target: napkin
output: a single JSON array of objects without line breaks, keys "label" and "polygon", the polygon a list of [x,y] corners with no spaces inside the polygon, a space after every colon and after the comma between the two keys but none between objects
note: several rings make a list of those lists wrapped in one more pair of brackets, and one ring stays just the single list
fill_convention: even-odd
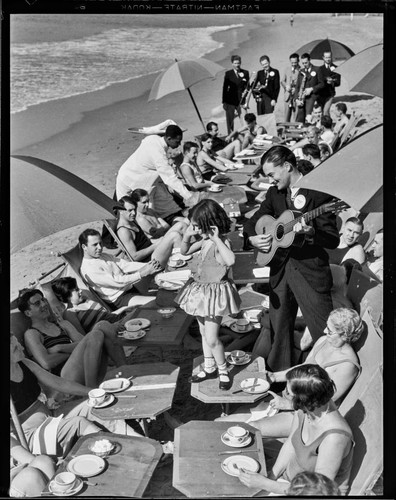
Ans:
[{"label": "napkin", "polygon": [[258,410],[254,409],[254,408],[250,410],[251,412],[251,417],[245,422],[247,423],[257,421],[263,418],[268,417],[275,415],[278,411],[277,409],[273,409],[269,404],[270,403],[266,403],[267,407],[264,409]]},{"label": "napkin", "polygon": [[253,269],[253,273],[256,278],[265,278],[269,277],[270,273],[270,267],[266,266],[262,268],[257,268]]},{"label": "napkin", "polygon": [[266,189],[268,190],[272,185],[272,184],[264,182],[260,182],[259,186],[257,186],[261,189]]},{"label": "napkin", "polygon": [[138,348],[135,346],[122,346],[123,349],[126,357],[128,357]]},{"label": "napkin", "polygon": [[102,388],[105,390],[112,390],[119,389],[123,387],[123,380],[113,380],[111,381],[106,381],[102,383]]}]

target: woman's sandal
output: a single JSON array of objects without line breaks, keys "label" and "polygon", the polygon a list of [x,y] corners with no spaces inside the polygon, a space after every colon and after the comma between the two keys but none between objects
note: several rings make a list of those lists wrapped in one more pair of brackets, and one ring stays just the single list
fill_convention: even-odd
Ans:
[{"label": "woman's sandal", "polygon": [[[222,373],[220,373],[219,377],[219,389],[224,390],[228,390],[231,388],[232,384],[231,380],[228,374]],[[227,380],[221,380],[222,377],[229,379]]]},{"label": "woman's sandal", "polygon": [[217,378],[218,374],[218,370],[216,368],[213,372],[209,373],[204,370],[201,371],[197,374],[195,374],[189,377],[188,380],[189,383],[198,383],[208,379],[212,379]]}]

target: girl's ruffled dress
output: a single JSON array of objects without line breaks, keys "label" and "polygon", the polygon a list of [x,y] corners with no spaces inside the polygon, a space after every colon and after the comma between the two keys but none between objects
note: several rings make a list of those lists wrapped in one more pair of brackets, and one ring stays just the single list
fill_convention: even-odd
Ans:
[{"label": "girl's ruffled dress", "polygon": [[215,256],[215,243],[207,239],[202,248],[200,254],[200,259],[197,270],[193,277],[189,279],[177,295],[175,300],[186,313],[190,315],[204,317],[224,316],[237,313],[240,310],[241,300],[235,285],[228,277],[229,267],[218,262]]}]

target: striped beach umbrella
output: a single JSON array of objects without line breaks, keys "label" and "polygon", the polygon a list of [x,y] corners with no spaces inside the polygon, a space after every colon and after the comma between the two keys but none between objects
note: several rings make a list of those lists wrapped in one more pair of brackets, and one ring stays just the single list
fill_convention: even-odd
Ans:
[{"label": "striped beach umbrella", "polygon": [[304,45],[296,51],[300,56],[304,53],[309,53],[311,58],[321,60],[324,52],[331,52],[332,54],[333,61],[343,61],[348,59],[355,55],[354,53],[349,47],[342,43],[332,39],[326,38],[327,39],[315,40],[310,42]]},{"label": "striped beach umbrella", "polygon": [[187,90],[192,101],[196,111],[205,131],[206,129],[197,106],[190,90],[190,87],[206,79],[215,77],[219,72],[224,70],[223,67],[209,60],[203,58],[179,61],[175,59],[175,63],[161,73],[156,79],[151,89],[148,101],[157,100],[171,93],[182,90]]}]

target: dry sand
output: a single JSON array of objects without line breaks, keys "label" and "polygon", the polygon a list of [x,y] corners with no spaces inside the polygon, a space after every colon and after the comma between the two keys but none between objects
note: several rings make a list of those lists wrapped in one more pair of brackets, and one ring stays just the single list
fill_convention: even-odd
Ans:
[{"label": "dry sand", "polygon": [[[115,186],[115,177],[120,166],[137,147],[142,136],[128,132],[127,128],[152,125],[169,118],[173,119],[187,130],[183,139],[188,140],[203,131],[187,92],[176,92],[156,101],[147,102],[149,90],[156,75],[150,75],[127,83],[117,84],[103,90],[33,107],[13,117],[11,131],[12,153],[34,156],[54,163],[78,175],[111,197]],[[272,65],[282,72],[288,63],[288,56],[302,45],[312,40],[328,36],[349,46],[356,52],[382,41],[382,16],[355,16],[352,22],[348,16],[333,17],[329,14],[304,16],[296,14],[293,28],[289,26],[289,15],[277,15],[273,24],[269,15],[229,16],[223,24],[244,23],[244,27],[221,32],[215,35],[216,39],[225,43],[223,47],[206,56],[228,69],[230,52],[242,55],[243,67],[251,71],[259,68],[258,59],[264,52],[271,57]],[[21,289],[61,262],[55,253],[65,251],[75,244],[79,232],[88,226],[101,227],[100,222],[69,229],[38,241],[11,256],[11,299]],[[221,104],[221,92],[223,77],[221,72],[216,79],[203,81],[191,88],[205,123],[213,118],[219,123],[221,132],[225,132],[225,114],[211,114]],[[364,95],[346,94],[342,87],[337,93],[337,99],[347,103],[349,110],[363,114],[359,124],[362,130],[382,122],[382,99]],[[283,120],[283,96],[281,92],[276,109],[277,120]],[[197,23],[204,23],[204,16],[193,16]]]}]

